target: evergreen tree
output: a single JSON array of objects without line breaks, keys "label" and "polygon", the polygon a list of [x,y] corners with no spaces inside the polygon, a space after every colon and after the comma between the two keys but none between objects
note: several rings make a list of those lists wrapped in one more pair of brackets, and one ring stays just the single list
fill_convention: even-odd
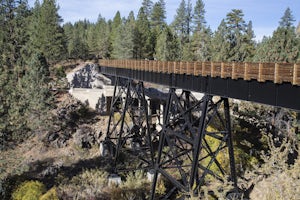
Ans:
[{"label": "evergreen tree", "polygon": [[175,18],[172,24],[173,25],[171,25],[175,32],[179,37],[181,41],[181,44],[184,44],[186,41],[188,36],[188,32],[187,15],[187,8],[185,0],[182,0],[179,6],[179,7],[176,12]]},{"label": "evergreen tree", "polygon": [[29,68],[22,79],[20,87],[21,95],[25,112],[24,111],[24,116],[26,120],[26,124],[28,128],[32,131],[41,130],[39,129],[47,130],[47,126],[49,118],[49,113],[52,103],[52,99],[51,94],[48,88],[49,76],[50,76],[49,67],[45,57],[39,54],[34,54],[29,64]]},{"label": "evergreen tree", "polygon": [[112,58],[119,59],[132,59],[134,55],[134,30],[134,19],[132,15],[132,13],[128,18],[119,28],[119,30],[114,43],[113,46]]},{"label": "evergreen tree", "polygon": [[95,26],[95,35],[96,41],[94,45],[96,45],[97,56],[100,58],[106,58],[110,57],[111,51],[111,45],[109,37],[110,37],[110,27],[109,25],[103,17],[99,16],[98,19],[98,20]]},{"label": "evergreen tree", "polygon": [[176,13],[175,18],[172,24],[172,27],[180,39],[181,59],[189,61],[193,59],[192,46],[190,43],[190,36],[192,20],[192,6],[190,0],[188,0],[187,5],[185,1],[186,0],[182,0]]},{"label": "evergreen tree", "polygon": [[193,18],[194,28],[194,32],[199,32],[206,27],[206,23],[207,23],[205,19],[205,14],[206,12],[204,6],[205,8],[205,6],[202,0],[197,0],[196,3],[194,10]]},{"label": "evergreen tree", "polygon": [[39,53],[44,55],[48,61],[52,63],[60,60],[64,57],[66,53],[65,48],[66,50],[65,36],[63,30],[60,26],[62,20],[58,13],[59,8],[56,4],[56,0],[43,0],[42,4],[37,0],[35,6],[33,10],[33,14],[30,20],[29,35],[30,35],[29,40],[29,45],[25,48],[29,50],[29,55],[35,52],[39,52]]},{"label": "evergreen tree", "polygon": [[255,51],[255,56],[254,54],[253,61],[256,62],[272,62],[271,59],[272,55],[271,48],[272,44],[271,43],[271,37],[267,37],[265,35],[260,43],[259,42]]},{"label": "evergreen tree", "polygon": [[150,26],[150,23],[144,11],[143,6],[139,11],[136,22],[136,27],[134,33],[134,46],[135,58],[140,59],[153,59],[154,49],[154,41]]},{"label": "evergreen tree", "polygon": [[194,60],[203,61],[207,61],[211,59],[211,36],[212,34],[210,28],[207,28],[206,26],[205,13],[204,4],[202,0],[198,0],[194,9],[193,22],[194,25],[193,29],[192,44],[192,48]]},{"label": "evergreen tree", "polygon": [[157,41],[155,52],[156,52],[155,57],[157,60],[166,61],[176,61],[180,59],[179,57],[180,55],[179,54],[180,52],[178,51],[179,47],[179,41],[176,35],[177,34],[172,33],[171,29],[167,26],[165,26],[158,38]]},{"label": "evergreen tree", "polygon": [[256,43],[254,40],[255,36],[252,26],[252,21],[249,21],[248,25],[247,26],[246,33],[244,37],[243,47],[242,49],[244,52],[245,61],[252,61],[252,59],[255,53],[255,49]]},{"label": "evergreen tree", "polygon": [[292,12],[289,7],[285,10],[285,12],[279,23],[279,27],[282,28],[292,28],[293,26],[293,22],[294,24],[295,20],[292,14]]},{"label": "evergreen tree", "polygon": [[21,0],[17,1],[13,0],[2,0],[1,3],[0,23],[1,27],[0,34],[0,54],[4,58],[3,63],[11,67],[15,66],[16,70],[23,70],[21,69],[16,69],[21,66],[24,61],[21,56],[22,52],[22,48],[26,43],[28,39],[27,29],[28,23],[28,19],[30,12],[28,6],[27,0]]},{"label": "evergreen tree", "polygon": [[[111,31],[110,38],[110,42],[112,45],[112,49],[115,44],[115,42],[116,38],[119,33],[118,34],[119,29],[122,24],[122,22],[121,15],[119,11],[117,11],[117,13],[115,15],[111,24]],[[113,52],[113,49],[112,50]]]},{"label": "evergreen tree", "polygon": [[151,15],[153,7],[153,1],[151,0],[143,0],[142,5],[142,7],[146,16],[147,16],[148,21],[149,20],[151,19]]},{"label": "evergreen tree", "polygon": [[257,49],[255,57],[255,61],[279,62],[296,62],[300,60],[300,38],[296,36],[295,28],[293,25],[294,19],[290,9],[287,8],[284,14],[279,23],[279,27],[274,31],[272,37],[269,39],[264,39]]},{"label": "evergreen tree", "polygon": [[237,9],[233,9],[230,13],[227,14],[226,21],[228,34],[226,39],[229,43],[228,60],[228,61],[232,61],[241,62],[245,60],[247,56],[244,54],[246,54],[245,50],[243,46],[245,42],[248,43],[245,41],[246,29],[246,24],[243,18],[244,14],[243,14],[242,10]]},{"label": "evergreen tree", "polygon": [[218,27],[217,31],[214,34],[212,40],[212,60],[215,61],[227,61],[228,59],[229,44],[227,41],[227,37],[228,29],[226,25],[225,20],[223,19]]},{"label": "evergreen tree", "polygon": [[154,4],[153,9],[151,16],[151,26],[158,31],[162,30],[166,23],[165,21],[166,17],[165,2],[164,0],[160,0]]}]

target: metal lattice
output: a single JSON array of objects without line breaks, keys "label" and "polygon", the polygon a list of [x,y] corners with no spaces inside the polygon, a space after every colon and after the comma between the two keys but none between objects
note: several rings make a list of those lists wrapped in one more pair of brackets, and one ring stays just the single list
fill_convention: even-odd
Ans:
[{"label": "metal lattice", "polygon": [[[165,177],[172,186],[164,197],[166,199],[170,198],[175,191],[180,191],[184,194],[195,192],[210,178],[215,178],[222,181],[224,176],[228,175],[236,187],[236,180],[232,142],[231,135],[231,130],[228,99],[224,98],[214,101],[211,95],[206,95],[198,102],[189,91],[183,91],[181,94],[177,95],[175,89],[171,89],[165,112],[163,128],[160,134],[158,153],[155,164],[155,172],[152,189],[152,199],[155,199],[155,191],[157,184],[159,174]],[[226,153],[229,160],[229,169],[225,169],[220,162],[218,156]]]}]

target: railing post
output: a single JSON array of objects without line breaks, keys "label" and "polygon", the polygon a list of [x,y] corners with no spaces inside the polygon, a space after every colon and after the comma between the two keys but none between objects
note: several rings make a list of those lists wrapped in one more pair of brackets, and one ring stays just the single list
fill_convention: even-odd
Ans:
[{"label": "railing post", "polygon": [[201,75],[204,76],[205,72],[205,62],[202,62],[202,68]]},{"label": "railing post", "polygon": [[259,71],[258,78],[258,82],[264,82],[263,75],[263,64],[261,63],[259,63]]},{"label": "railing post", "polygon": [[235,62],[232,62],[232,76],[231,74],[232,79],[236,79],[236,66]]},{"label": "railing post", "polygon": [[298,79],[298,75],[299,77],[298,72],[299,64],[298,66],[295,62],[293,70],[293,85],[298,85],[299,84]]},{"label": "railing post", "polygon": [[193,71],[193,75],[196,76],[198,76],[198,74],[196,70],[197,70],[197,61],[195,62],[194,63],[193,67],[194,67]]},{"label": "railing post", "polygon": [[225,75],[225,65],[223,61],[221,64],[221,78],[226,78]]},{"label": "railing post", "polygon": [[211,62],[211,77],[215,77],[215,67],[214,62]]},{"label": "railing post", "polygon": [[249,70],[249,63],[245,63],[244,66],[244,80],[250,80],[249,77],[249,72],[248,74]]},{"label": "railing post", "polygon": [[281,80],[279,78],[279,64],[277,63],[275,63],[275,67],[274,78],[274,83],[278,83],[277,84],[281,83]]}]

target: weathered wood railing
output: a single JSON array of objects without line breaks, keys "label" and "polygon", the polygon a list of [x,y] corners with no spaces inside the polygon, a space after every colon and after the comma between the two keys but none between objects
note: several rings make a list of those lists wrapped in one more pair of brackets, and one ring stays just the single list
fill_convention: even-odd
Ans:
[{"label": "weathered wood railing", "polygon": [[179,62],[163,61],[141,60],[100,60],[99,63],[102,66],[121,68],[162,73],[167,73],[184,74],[198,76],[206,76],[226,78],[237,79],[252,80],[256,80],[259,82],[272,81],[277,84],[280,84],[284,82],[288,82],[294,85],[300,86],[300,63],[249,63],[251,62],[240,63],[232,62],[234,63],[216,62]]}]

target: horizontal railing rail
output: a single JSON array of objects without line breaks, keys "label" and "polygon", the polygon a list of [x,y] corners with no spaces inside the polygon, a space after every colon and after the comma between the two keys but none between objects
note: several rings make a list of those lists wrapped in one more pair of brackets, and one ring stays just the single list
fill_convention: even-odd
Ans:
[{"label": "horizontal railing rail", "polygon": [[230,63],[222,62],[180,62],[166,61],[144,60],[99,60],[100,67],[101,66],[120,68],[153,72],[161,73],[176,74],[183,74],[197,76],[205,76],[226,78],[237,79],[243,79],[247,81],[252,80],[256,80],[259,82],[272,81],[277,84],[280,84],[284,82],[288,82],[294,85],[300,86],[300,63],[253,63],[249,62],[241,63],[234,62]]}]

